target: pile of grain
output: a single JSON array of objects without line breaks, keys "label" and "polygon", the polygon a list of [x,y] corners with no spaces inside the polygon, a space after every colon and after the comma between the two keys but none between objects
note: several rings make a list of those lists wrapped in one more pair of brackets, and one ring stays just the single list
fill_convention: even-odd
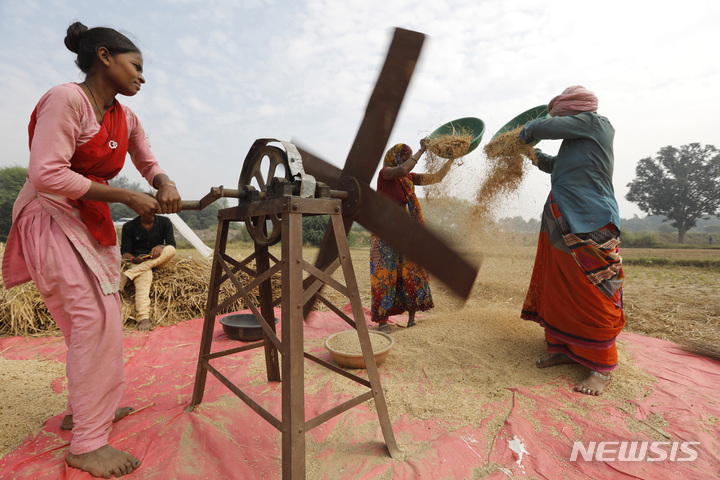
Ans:
[{"label": "pile of grain", "polygon": [[[207,298],[211,266],[209,262],[187,258],[173,260],[166,268],[153,270],[154,277],[150,294],[151,306],[150,317],[154,325],[170,325],[180,321],[203,317]],[[59,332],[33,282],[29,282],[8,290],[0,285],[0,336],[23,336],[42,335]],[[131,329],[135,327],[134,310],[134,285],[130,281],[121,295],[124,324]],[[219,300],[221,302],[236,292],[231,282],[227,281],[221,286]],[[242,300],[238,300],[218,313],[227,313],[248,308]],[[272,278],[274,300],[280,295],[279,274]],[[249,283],[249,276],[241,271],[237,276],[243,284]],[[259,305],[255,290],[248,294],[255,305]]]},{"label": "pile of grain", "polygon": [[[0,459],[14,449],[28,436],[36,434],[50,417],[60,414],[66,408],[67,396],[65,391],[56,392],[53,388],[53,383],[65,377],[65,364],[46,360],[11,360],[0,357],[0,396],[3,400],[0,410]],[[58,384],[65,390],[66,381],[62,381]]]},{"label": "pile of grain", "polygon": [[427,151],[429,155],[440,157],[447,159],[457,159],[464,156],[473,140],[472,134],[464,130],[457,132],[454,129],[452,134],[440,135],[430,139],[427,144]]},{"label": "pile of grain", "polygon": [[[465,128],[457,132],[454,128],[451,134],[442,135],[429,139],[427,146],[427,150],[425,160],[425,168],[429,175],[437,174],[448,159],[457,160],[454,164],[462,165],[462,160],[460,160],[466,153],[474,138]],[[448,183],[439,183],[439,179],[432,177],[432,184],[428,185],[424,187],[425,195],[428,200],[445,197],[450,189]]]},{"label": "pile of grain", "polygon": [[[329,346],[336,351],[350,355],[355,355],[362,354],[362,350],[360,344],[358,334],[354,329],[337,335],[328,341]],[[391,340],[383,335],[379,335],[370,331],[369,339],[370,337],[371,347],[373,352],[379,352],[390,346]]]},{"label": "pile of grain", "polygon": [[484,218],[493,217],[492,207],[496,204],[500,195],[511,193],[518,189],[524,178],[529,166],[524,160],[526,156],[535,164],[537,160],[533,148],[523,143],[517,136],[523,127],[519,127],[500,135],[485,146],[484,150],[487,157],[490,169],[488,176],[477,191],[476,198],[475,213],[479,216]]}]

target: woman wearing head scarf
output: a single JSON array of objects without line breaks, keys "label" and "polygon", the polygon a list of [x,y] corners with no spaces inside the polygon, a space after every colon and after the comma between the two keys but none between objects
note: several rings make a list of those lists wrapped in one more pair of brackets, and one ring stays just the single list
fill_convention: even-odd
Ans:
[{"label": "woman wearing head scarf", "polygon": [[[414,312],[430,310],[434,306],[426,272],[422,267],[409,260],[402,254],[398,252],[377,235],[371,234],[371,245],[370,263],[372,302],[372,321],[378,323],[378,331],[389,332],[390,328],[387,322],[389,316],[409,312],[408,327],[416,325]],[[452,164],[452,159],[447,161],[438,172],[431,174],[419,174],[411,172],[426,149],[427,139],[422,139],[420,149],[413,155],[412,148],[405,144],[396,144],[385,155],[383,167],[378,175],[377,190],[405,208],[413,219],[424,226],[425,222],[421,207],[414,190],[414,185],[428,185],[439,182],[447,175]]]},{"label": "woman wearing head scarf", "polygon": [[538,169],[551,174],[551,191],[544,208],[536,258],[529,288],[521,314],[522,319],[535,321],[544,327],[549,355],[537,361],[536,366],[540,368],[569,363],[578,363],[590,369],[589,376],[575,386],[573,390],[590,395],[599,395],[610,382],[610,372],[617,367],[616,339],[625,324],[622,300],[623,270],[619,252],[620,220],[612,182],[614,158],[613,151],[614,129],[607,118],[597,114],[598,99],[591,91],[581,86],[572,86],[551,100],[548,106],[549,116],[530,121],[520,133],[520,139],[528,143],[543,139],[561,139],[562,143],[556,156],[547,155],[536,148]]}]

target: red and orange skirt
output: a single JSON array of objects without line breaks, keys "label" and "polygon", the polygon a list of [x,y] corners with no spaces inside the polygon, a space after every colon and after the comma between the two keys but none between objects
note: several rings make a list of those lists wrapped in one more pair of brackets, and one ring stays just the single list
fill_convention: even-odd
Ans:
[{"label": "red and orange skirt", "polygon": [[599,372],[607,372],[616,368],[618,363],[616,339],[625,324],[622,297],[622,288],[624,277],[619,249],[619,230],[611,224],[593,232],[581,234],[572,233],[565,222],[551,193],[544,209],[535,263],[528,292],[522,309],[521,318],[537,322],[544,327],[549,354],[560,353],[585,366]]},{"label": "red and orange skirt", "polygon": [[372,234],[371,239],[370,264],[372,304],[371,310],[373,322],[379,323],[387,320],[389,316],[409,312],[426,311],[434,307],[434,305],[427,274],[424,268],[406,258],[403,254],[393,248],[378,235]]}]

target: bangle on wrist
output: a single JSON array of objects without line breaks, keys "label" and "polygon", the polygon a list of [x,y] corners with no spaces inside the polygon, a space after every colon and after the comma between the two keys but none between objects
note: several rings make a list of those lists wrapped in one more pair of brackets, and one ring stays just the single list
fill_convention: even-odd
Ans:
[{"label": "bangle on wrist", "polygon": [[165,186],[172,186],[173,188],[177,188],[175,183],[171,181],[167,181],[167,182],[162,183],[158,186],[158,190],[161,188]]}]

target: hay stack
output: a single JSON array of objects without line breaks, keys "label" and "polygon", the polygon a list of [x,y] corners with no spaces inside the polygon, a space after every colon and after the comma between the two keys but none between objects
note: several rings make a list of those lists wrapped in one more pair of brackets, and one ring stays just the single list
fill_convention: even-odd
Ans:
[{"label": "hay stack", "polygon": [[[203,317],[207,297],[210,274],[210,263],[204,261],[191,259],[178,259],[171,262],[166,268],[154,271],[154,278],[150,294],[151,304],[151,318],[154,325],[171,325],[180,321]],[[0,336],[28,336],[45,335],[59,332],[33,282],[29,282],[7,291],[2,284],[0,291]],[[124,324],[131,328],[135,327],[134,310],[134,287],[130,281],[121,295]],[[221,302],[235,292],[231,282],[225,282],[221,287],[219,301]],[[226,313],[248,308],[241,299],[219,313]],[[271,280],[274,300],[280,296],[280,285],[279,274]],[[237,276],[244,285],[250,280],[248,275],[242,272]],[[259,305],[254,291],[248,294],[255,305]]]}]

